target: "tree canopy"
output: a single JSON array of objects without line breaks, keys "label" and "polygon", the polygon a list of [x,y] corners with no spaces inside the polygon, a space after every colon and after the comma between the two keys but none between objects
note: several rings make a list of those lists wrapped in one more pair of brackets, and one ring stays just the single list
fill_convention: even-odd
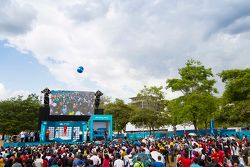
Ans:
[{"label": "tree canopy", "polygon": [[104,110],[105,114],[111,114],[113,117],[113,126],[115,130],[116,131],[120,131],[125,130],[126,124],[129,122],[131,114],[133,110],[134,109],[130,106],[124,103],[124,101],[120,99],[117,99],[113,102],[111,102],[107,104],[104,106]]},{"label": "tree canopy", "polygon": [[142,104],[144,105],[137,105],[137,109],[134,112],[130,119],[132,123],[140,127],[146,127],[150,129],[150,131],[160,127],[167,124],[167,119],[165,112],[166,101],[165,98],[163,90],[162,92],[163,87],[161,85],[160,87],[152,86],[150,87],[144,86],[144,89],[140,90],[136,97],[137,103]]},{"label": "tree canopy", "polygon": [[20,131],[29,130],[37,130],[38,128],[38,118],[40,103],[37,96],[33,94],[31,94],[25,99],[24,100],[22,96],[18,96],[17,98],[13,98],[6,100],[0,102],[0,133],[7,134],[16,134],[20,132]]},{"label": "tree canopy", "polygon": [[249,126],[250,122],[250,70],[249,68],[241,70],[240,69],[224,70],[223,70],[219,75],[224,83],[225,83],[225,90],[223,94],[223,99],[221,115],[221,119],[226,120],[228,124],[235,125],[242,125]]},{"label": "tree canopy", "polygon": [[[215,98],[213,97],[213,93],[217,93],[217,89],[214,86],[217,80],[212,79],[213,75],[211,68],[207,68],[202,65],[201,62],[197,61],[191,59],[187,61],[185,67],[179,69],[180,79],[176,78],[167,80],[166,83],[167,84],[166,89],[170,89],[173,91],[179,91],[183,94],[178,100],[174,102],[175,106],[182,106],[177,109],[181,112],[172,112],[172,117],[176,119],[181,118],[179,114],[182,114],[183,121],[189,122],[190,121],[192,122],[196,130],[200,122],[205,122],[205,126],[206,128],[209,121],[208,120],[212,117],[211,113],[215,112],[216,108],[215,102]],[[207,119],[203,120],[205,115]],[[175,104],[179,102],[181,104]],[[171,109],[174,110],[176,109]]]}]

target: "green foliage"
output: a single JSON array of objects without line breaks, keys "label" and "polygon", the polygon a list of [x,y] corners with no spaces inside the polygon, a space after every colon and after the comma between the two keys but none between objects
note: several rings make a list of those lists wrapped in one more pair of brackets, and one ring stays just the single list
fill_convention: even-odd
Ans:
[{"label": "green foliage", "polygon": [[226,84],[225,86],[225,90],[223,94],[223,98],[222,109],[220,116],[221,123],[222,121],[223,120],[227,122],[226,126],[227,125],[248,126],[250,125],[250,69],[248,68],[243,70],[236,69],[230,70],[226,70],[222,71],[219,75],[224,83]]},{"label": "green foliage", "polygon": [[138,109],[134,111],[133,115],[131,117],[131,123],[132,123],[139,127],[145,127],[150,129],[150,131],[160,127],[165,124],[163,123],[166,121],[164,115],[163,117],[163,113],[149,109],[145,108],[141,108],[143,109]]},{"label": "green foliage", "polygon": [[181,124],[185,122],[186,121],[185,116],[185,112],[184,114],[182,100],[181,98],[176,98],[178,99],[174,99],[168,102],[167,109],[168,116],[171,124],[174,126],[178,125],[176,124]]},{"label": "green foliage", "polygon": [[165,100],[164,93],[162,90],[163,88],[162,86],[158,87],[154,86],[150,87],[144,86],[144,89],[139,92],[136,97],[137,102],[144,105],[138,105],[141,107],[137,107],[130,119],[132,123],[139,127],[147,127],[151,129],[149,130],[155,130],[153,129],[158,128],[166,124],[167,124],[167,115],[165,112],[165,108],[167,101]]},{"label": "green foliage", "polygon": [[[218,89],[214,88],[215,80],[210,78],[214,76],[213,75],[211,68],[205,68],[199,61],[192,60],[188,60],[185,67],[179,69],[180,79],[169,79],[165,82],[167,83],[166,89],[170,89],[173,91],[180,91],[184,94],[179,99],[169,104],[173,105],[172,110],[170,107],[171,115],[172,121],[176,123],[183,122],[192,122],[197,130],[197,126],[203,122],[205,123],[206,128],[209,121],[208,120],[213,116],[212,112],[213,113],[217,110],[216,99],[212,95],[212,93],[216,93]],[[177,110],[173,108],[177,106]]]},{"label": "green foliage", "polygon": [[189,94],[189,95],[185,97],[185,104],[183,110],[184,108],[184,115],[188,122],[191,119],[195,127],[198,126],[204,127],[207,129],[210,119],[214,117],[215,112],[217,111],[217,107],[216,98],[213,96],[209,94]]},{"label": "green foliage", "polygon": [[167,89],[171,88],[173,92],[174,91],[180,91],[185,95],[192,93],[217,93],[217,89],[213,87],[216,82],[214,79],[210,79],[208,78],[213,77],[212,69],[210,68],[206,68],[200,64],[202,63],[198,61],[192,60],[188,60],[185,67],[179,69],[179,74],[181,77],[181,79],[168,79],[167,82]]},{"label": "green foliage", "polygon": [[162,92],[163,87],[161,85],[160,87],[152,86],[150,87],[144,86],[144,89],[143,89],[137,94],[136,99],[142,102],[147,109],[150,109],[154,111],[160,111],[162,112],[164,110],[166,102],[164,94],[163,90]]},{"label": "green foliage", "polygon": [[225,87],[225,91],[223,95],[223,96],[227,102],[241,101],[248,100],[250,99],[250,69],[241,70],[237,70],[237,69],[235,70],[227,70],[221,71],[223,72],[218,75],[221,77],[222,81],[226,83]]},{"label": "green foliage", "polygon": [[104,109],[107,104],[111,103],[111,97],[106,96],[102,96],[101,99],[99,107],[100,109]]},{"label": "green foliage", "polygon": [[37,130],[38,122],[38,116],[40,104],[37,96],[33,94],[31,94],[25,99],[24,99],[20,96],[6,100],[0,102],[0,133],[9,134],[16,134],[24,130]]},{"label": "green foliage", "polygon": [[124,101],[120,99],[116,99],[115,102],[111,103],[105,105],[105,111],[104,109],[105,114],[111,114],[113,117],[113,126],[115,129],[115,131],[121,131],[125,129],[126,125],[129,121],[131,113],[132,113],[133,109],[132,107],[124,103]]}]

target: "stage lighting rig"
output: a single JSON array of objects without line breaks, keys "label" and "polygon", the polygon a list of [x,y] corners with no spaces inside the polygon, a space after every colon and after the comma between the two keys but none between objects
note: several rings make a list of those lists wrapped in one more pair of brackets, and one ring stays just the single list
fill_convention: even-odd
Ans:
[{"label": "stage lighting rig", "polygon": [[101,102],[100,97],[104,94],[102,92],[98,90],[95,94],[95,109],[98,109],[99,108],[100,100]]},{"label": "stage lighting rig", "polygon": [[44,94],[44,105],[49,105],[49,95],[51,92],[49,88],[46,88],[40,92]]}]

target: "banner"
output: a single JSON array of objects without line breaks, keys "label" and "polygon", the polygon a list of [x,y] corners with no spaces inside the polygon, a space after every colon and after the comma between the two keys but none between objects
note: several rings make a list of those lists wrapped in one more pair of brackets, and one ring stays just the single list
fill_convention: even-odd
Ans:
[{"label": "banner", "polygon": [[210,133],[213,134],[214,134],[214,120],[212,119],[210,119]]}]

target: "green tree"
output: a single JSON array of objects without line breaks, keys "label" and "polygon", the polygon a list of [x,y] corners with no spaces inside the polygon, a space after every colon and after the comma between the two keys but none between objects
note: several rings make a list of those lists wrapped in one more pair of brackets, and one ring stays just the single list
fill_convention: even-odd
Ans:
[{"label": "green tree", "polygon": [[225,83],[225,90],[223,94],[223,101],[221,118],[223,119],[227,116],[230,125],[249,126],[250,124],[250,69],[248,68],[247,68],[242,70],[238,69],[227,70],[223,70],[219,75],[224,83]]},{"label": "green tree", "polygon": [[166,120],[162,112],[160,112],[145,108],[140,108],[142,109],[136,109],[133,113],[133,114],[130,119],[132,124],[134,124],[138,127],[142,127],[149,128],[151,134],[152,129],[154,131],[156,129],[162,126],[163,126],[166,121]]},{"label": "green tree", "polygon": [[181,98],[175,98],[177,99],[170,100],[167,105],[167,113],[166,111],[167,115],[166,118],[168,118],[169,122],[173,127],[174,131],[174,134],[176,134],[176,125],[184,123],[186,119],[185,120],[184,114],[185,116],[182,105],[182,102]]},{"label": "green tree", "polygon": [[149,129],[154,131],[155,129],[167,124],[167,114],[165,114],[165,110],[167,102],[165,99],[164,92],[162,91],[163,87],[162,86],[158,87],[154,86],[149,87],[145,86],[143,87],[145,88],[140,91],[139,92],[135,98],[137,102],[136,101],[137,104],[133,103],[133,105],[137,106],[137,108],[131,117],[131,123],[135,124],[136,126],[149,128]]},{"label": "green tree", "polygon": [[[191,59],[187,61],[185,67],[179,69],[180,79],[176,78],[167,80],[166,83],[167,84],[166,89],[170,89],[173,91],[179,91],[183,94],[180,98],[181,100],[180,102],[182,107],[182,111],[183,117],[187,122],[191,121],[196,129],[197,130],[198,123],[211,118],[210,113],[214,112],[216,107],[214,99],[212,96],[213,93],[217,93],[217,89],[213,85],[217,82],[213,79],[210,78],[213,77],[212,68],[206,68],[200,63],[202,62],[196,61]],[[203,102],[207,100],[211,100],[211,104],[215,105],[210,106]],[[176,116],[172,115],[178,118],[179,113]],[[173,114],[177,114],[174,111]],[[206,124],[205,128],[207,126],[207,122]]]},{"label": "green tree", "polygon": [[106,105],[105,105],[104,109],[105,107],[104,113],[107,114],[111,114],[113,117],[113,126],[115,129],[115,131],[120,131],[125,130],[126,124],[129,122],[131,113],[132,113],[133,109],[132,107],[124,103],[124,101],[120,99],[116,99],[115,102],[112,102]]},{"label": "green tree", "polygon": [[37,96],[33,94],[31,94],[25,99],[24,100],[22,96],[20,96],[6,100],[0,102],[0,133],[5,134],[10,134],[8,135],[16,134],[24,130],[30,130],[30,131],[39,129],[38,128],[38,116],[40,105],[40,103]]},{"label": "green tree", "polygon": [[100,105],[99,108],[101,109],[105,109],[106,105],[110,103],[111,103],[111,97],[106,96],[102,96],[100,101]]},{"label": "green tree", "polygon": [[216,113],[217,109],[216,97],[213,96],[209,94],[190,94],[184,98],[185,100],[184,110],[184,114],[186,117],[187,121],[190,120],[192,120],[193,125],[196,127],[201,126],[199,127],[203,127],[206,129],[206,133],[211,118],[214,118],[214,114]]},{"label": "green tree", "polygon": [[162,91],[163,87],[161,85],[160,87],[152,86],[150,87],[144,86],[144,89],[143,89],[137,94],[136,99],[141,103],[143,103],[142,108],[146,108],[154,111],[163,112],[165,108],[166,104],[166,102],[163,90]]}]

